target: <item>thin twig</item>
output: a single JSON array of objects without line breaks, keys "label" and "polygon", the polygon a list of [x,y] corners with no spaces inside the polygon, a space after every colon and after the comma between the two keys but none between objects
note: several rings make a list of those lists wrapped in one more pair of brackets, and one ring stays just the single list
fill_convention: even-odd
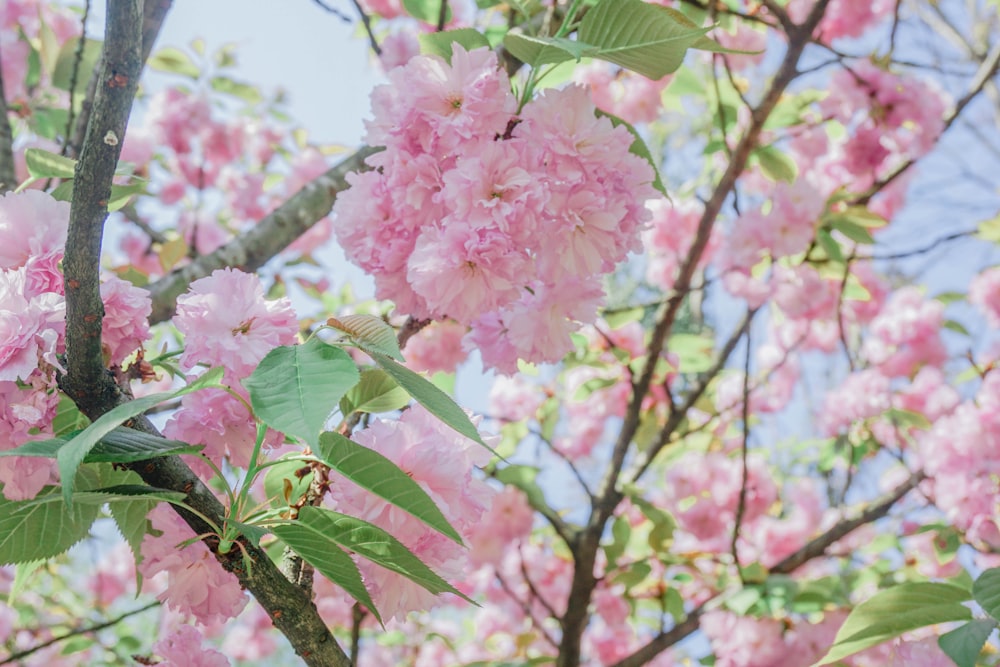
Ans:
[{"label": "thin twig", "polygon": [[69,85],[69,100],[67,121],[61,154],[65,156],[69,153],[71,136],[73,131],[75,118],[75,101],[76,89],[86,41],[86,27],[91,9],[91,0],[86,0],[80,23],[80,35],[74,56]]},{"label": "thin twig", "polygon": [[313,0],[314,4],[315,4],[327,12],[332,14],[346,23],[350,23],[351,19],[345,14],[338,9],[329,5],[322,0]]},{"label": "thin twig", "polygon": [[[750,428],[749,421],[750,377],[752,345],[752,330],[748,325],[746,333],[746,350],[742,391],[742,435],[741,458],[741,482],[731,541],[731,554],[741,582],[745,583],[743,572],[738,553],[738,541],[746,507],[746,502],[748,478],[748,452]],[[748,310],[747,316],[749,320],[752,316],[752,311]]]},{"label": "thin twig", "polygon": [[[822,556],[830,546],[855,530],[886,516],[893,506],[918,485],[925,477],[919,473],[912,476],[886,496],[870,505],[856,517],[842,520],[820,536],[814,539],[769,569],[771,574],[788,574],[794,571],[812,559]],[[612,667],[640,667],[662,652],[689,636],[698,629],[700,617],[712,606],[718,603],[720,596],[715,596],[694,609],[682,620],[669,630],[658,635],[632,654],[616,663]]]},{"label": "thin twig", "polygon": [[126,619],[157,607],[162,603],[158,600],[154,600],[142,607],[123,613],[116,617],[96,624],[82,627],[72,630],[36,645],[0,659],[0,665],[14,663],[48,647],[76,636],[91,634],[116,625]]},{"label": "thin twig", "polygon": [[352,0],[353,3],[359,14],[360,18],[368,36],[372,50],[377,56],[381,56],[382,50],[372,29],[370,16],[365,11],[358,0]]}]

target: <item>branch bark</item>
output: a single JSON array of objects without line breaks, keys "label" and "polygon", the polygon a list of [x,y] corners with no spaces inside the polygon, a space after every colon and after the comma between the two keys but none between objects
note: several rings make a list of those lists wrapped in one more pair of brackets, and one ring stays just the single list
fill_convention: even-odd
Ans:
[{"label": "branch bark", "polygon": [[[60,386],[92,421],[129,398],[105,367],[101,347],[103,306],[98,285],[102,237],[112,181],[142,67],[145,18],[142,0],[109,0],[104,48],[88,123],[77,166],[64,264],[67,311],[65,374],[60,378]],[[308,595],[282,576],[264,551],[241,539],[240,546],[224,554],[218,551],[218,540],[205,539],[222,566],[237,576],[242,586],[251,591],[306,663],[318,667],[345,667],[349,661],[324,624]],[[187,503],[220,526],[225,522],[226,510],[214,495],[178,457],[168,457],[135,464],[133,468],[150,485],[185,492]],[[180,510],[181,515],[197,534],[211,533],[209,526],[194,514]],[[143,417],[128,423],[134,428],[157,435],[157,430]],[[244,565],[244,552],[254,566],[248,570]],[[162,9],[170,3],[150,4]]]},{"label": "branch bark", "polygon": [[783,61],[762,101],[752,110],[750,124],[732,153],[732,159],[706,204],[690,250],[679,270],[672,294],[659,315],[651,336],[644,368],[632,386],[632,396],[606,473],[599,487],[588,524],[575,543],[570,545],[574,556],[574,577],[565,615],[561,620],[563,634],[557,666],[574,667],[580,663],[580,643],[588,618],[587,609],[596,581],[593,571],[600,539],[607,521],[622,498],[617,485],[628,450],[638,428],[642,402],[649,390],[657,361],[691,284],[717,218],[725,202],[733,191],[751,153],[757,146],[764,124],[776,106],[784,91],[797,75],[797,64],[830,0],[817,0],[804,23],[788,29],[788,48]]},{"label": "branch bark", "polygon": [[152,303],[151,324],[168,320],[175,312],[176,300],[194,280],[210,275],[215,270],[233,266],[248,271],[255,271],[284,249],[330,212],[338,193],[347,187],[346,173],[365,169],[364,159],[382,149],[363,147],[304,187],[276,210],[264,218],[247,232],[211,253],[197,258],[191,263],[173,271],[149,286]]},{"label": "branch bark", "polygon": [[[912,476],[886,496],[868,507],[856,517],[841,520],[829,530],[784,559],[769,570],[770,574],[789,574],[810,560],[822,556],[829,547],[861,526],[866,525],[886,516],[892,508],[924,479],[924,474],[917,474]],[[648,643],[629,656],[616,663],[613,667],[640,667],[650,661],[658,654],[682,640],[698,629],[701,616],[719,601],[718,595],[695,608],[682,620],[669,630],[659,634]]]}]

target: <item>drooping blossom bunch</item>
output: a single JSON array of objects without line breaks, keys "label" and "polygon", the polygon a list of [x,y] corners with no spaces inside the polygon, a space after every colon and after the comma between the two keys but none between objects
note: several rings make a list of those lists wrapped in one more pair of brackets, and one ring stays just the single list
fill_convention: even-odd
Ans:
[{"label": "drooping blossom bunch", "polygon": [[[0,197],[0,437],[4,449],[16,447],[31,439],[43,438],[52,433],[51,426],[59,399],[55,386],[55,373],[61,367],[57,356],[65,351],[65,302],[63,291],[62,261],[69,220],[70,205],[36,189]],[[102,343],[107,363],[121,366],[150,336],[147,321],[150,310],[149,293],[113,275],[104,278],[100,289],[105,312]],[[0,481],[7,499],[32,498],[51,478],[51,462],[45,459],[15,457],[0,459]]]},{"label": "drooping blossom bunch", "polygon": [[389,73],[389,83],[377,88],[372,95],[374,119],[367,123],[367,142],[386,149],[367,160],[374,170],[348,176],[352,187],[337,198],[335,231],[349,258],[375,277],[377,297],[393,300],[400,311],[422,318],[449,318],[471,328],[466,344],[479,350],[486,364],[507,373],[515,371],[518,357],[534,361],[558,361],[570,348],[569,333],[581,322],[593,321],[604,294],[599,279],[639,245],[638,233],[650,216],[643,203],[653,195],[653,170],[645,161],[629,153],[632,134],[597,115],[586,90],[577,86],[543,92],[519,111],[506,74],[498,68],[496,56],[486,49],[467,51],[456,44],[450,64],[435,56],[419,56]]},{"label": "drooping blossom bunch", "polygon": [[[223,367],[223,381],[246,400],[248,394],[239,381],[249,376],[268,352],[277,346],[295,344],[298,332],[298,321],[288,298],[267,301],[259,276],[234,269],[222,269],[192,283],[187,293],[177,298],[177,313],[173,321],[183,335],[185,348],[178,361],[184,370],[193,371],[200,367]],[[255,422],[245,403],[221,389],[211,388],[184,395],[180,408],[166,425],[164,432],[168,437],[206,446],[202,453],[219,465],[225,454],[234,465],[247,467],[256,435]],[[272,432],[266,442],[270,445],[280,444],[281,436]]]},{"label": "drooping blossom bunch", "polygon": [[[463,539],[469,539],[491,504],[496,491],[472,473],[474,467],[484,465],[492,458],[488,450],[455,432],[423,408],[416,406],[406,410],[398,420],[375,420],[367,429],[355,434],[354,439],[391,460],[424,489]],[[403,543],[420,559],[445,578],[456,579],[462,575],[469,560],[469,551],[399,508],[348,481],[339,481],[331,486],[331,495],[337,510],[383,528]],[[384,618],[402,618],[409,610],[431,608],[441,600],[407,578],[360,558],[358,564],[373,601]]]}]

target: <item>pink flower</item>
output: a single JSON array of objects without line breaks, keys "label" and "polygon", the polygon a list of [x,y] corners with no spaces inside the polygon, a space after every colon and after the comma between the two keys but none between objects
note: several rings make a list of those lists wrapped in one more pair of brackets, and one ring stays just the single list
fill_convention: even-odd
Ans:
[{"label": "pink flower", "polygon": [[528,537],[531,531],[535,512],[530,506],[524,493],[513,487],[507,486],[494,497],[491,506],[483,515],[479,522],[472,527],[469,538],[472,559],[476,563],[499,563],[506,548]]},{"label": "pink flower", "polygon": [[70,203],[53,199],[49,194],[34,190],[26,190],[19,193],[8,193],[0,198],[0,269],[15,269],[25,266],[32,257],[38,257],[54,251],[60,254],[65,245],[69,219]]},{"label": "pink flower", "polygon": [[158,663],[161,667],[229,667],[230,663],[226,656],[215,650],[202,648],[203,637],[197,629],[190,625],[182,625],[172,634],[154,644],[152,649],[165,660]]},{"label": "pink flower", "polygon": [[44,293],[30,298],[26,298],[26,268],[0,271],[0,380],[13,381],[18,379],[26,380],[42,362],[56,365],[55,355],[61,346],[65,325],[64,316],[65,304],[62,296],[54,293]]},{"label": "pink flower", "polygon": [[451,319],[433,323],[419,332],[408,341],[404,352],[408,367],[418,372],[434,373],[438,372],[453,373],[459,364],[465,361],[468,355],[461,342],[467,328]]},{"label": "pink flower", "polygon": [[202,623],[222,622],[236,616],[243,608],[248,600],[235,576],[223,569],[203,542],[198,541],[181,548],[177,545],[193,537],[194,533],[172,509],[162,504],[156,506],[149,515],[152,526],[159,534],[146,534],[141,547],[142,559],[138,570],[149,580],[162,571],[166,573],[167,584],[158,596],[167,606],[183,613],[190,613]]},{"label": "pink flower", "polygon": [[115,276],[111,276],[101,284],[100,290],[105,310],[105,315],[102,322],[102,341],[108,350],[110,364],[120,365],[129,354],[142,347],[143,343],[151,337],[147,320],[152,310],[148,291],[134,286],[130,283]]},{"label": "pink flower", "polygon": [[287,297],[271,301],[265,299],[263,288],[257,276],[232,269],[222,269],[192,283],[187,293],[177,298],[177,313],[173,321],[185,338],[185,350],[180,359],[181,366],[190,369],[199,364],[224,367],[229,378],[239,379],[249,375],[268,352],[277,346],[294,344],[299,325]]},{"label": "pink flower", "polygon": [[969,286],[969,302],[976,306],[984,315],[990,326],[996,329],[1000,329],[1000,267],[992,267],[975,276]]}]

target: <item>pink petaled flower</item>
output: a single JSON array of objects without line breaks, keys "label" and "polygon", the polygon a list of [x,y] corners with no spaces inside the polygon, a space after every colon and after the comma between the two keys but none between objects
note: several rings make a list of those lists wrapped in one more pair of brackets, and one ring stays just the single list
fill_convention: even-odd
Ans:
[{"label": "pink petaled flower", "polygon": [[69,219],[70,202],[57,201],[48,194],[37,190],[26,190],[19,193],[8,193],[0,198],[0,269],[16,269],[25,266],[32,257],[38,257],[53,252],[61,253],[65,245]]},{"label": "pink petaled flower", "polygon": [[56,366],[55,355],[61,346],[65,325],[64,317],[65,303],[62,296],[54,293],[44,293],[29,299],[26,295],[26,271],[23,267],[17,270],[0,270],[0,381],[26,380],[42,361]]},{"label": "pink petaled flower", "polygon": [[31,298],[44,293],[53,293],[61,295],[64,293],[64,281],[63,274],[59,266],[63,256],[62,248],[52,250],[44,254],[31,256],[25,265],[26,279],[25,296]]},{"label": "pink petaled flower", "polygon": [[102,341],[108,351],[110,363],[114,365],[121,364],[128,355],[141,348],[144,342],[150,338],[148,319],[152,309],[149,292],[115,276],[111,276],[101,284],[100,291],[105,310],[105,315],[102,322]]},{"label": "pink petaled flower", "polygon": [[462,323],[471,323],[480,313],[492,311],[518,297],[517,284],[529,274],[528,259],[523,251],[513,244],[509,236],[494,230],[476,230],[462,225],[445,223],[444,229],[430,228],[420,235],[409,261],[407,277],[415,292],[426,300],[432,315],[436,317],[448,316]]},{"label": "pink petaled flower", "polygon": [[241,615],[234,624],[229,625],[221,647],[226,655],[241,661],[261,661],[272,655],[277,649],[276,633],[272,621],[262,606],[258,604],[253,604]]},{"label": "pink petaled flower", "polygon": [[889,378],[877,369],[867,369],[850,374],[840,386],[827,394],[821,419],[824,432],[829,435],[834,435],[848,429],[856,422],[879,416],[891,407],[891,399]]},{"label": "pink petaled flower", "polygon": [[[458,434],[424,409],[418,406],[404,412],[398,420],[375,420],[368,429],[355,435],[357,442],[386,456],[423,487],[455,529],[466,539],[481,520],[496,493],[494,489],[473,475],[473,467],[487,464],[491,455],[485,448]],[[331,492],[339,511],[370,522],[386,530],[397,538],[425,563],[444,577],[459,578],[468,562],[468,553],[464,548],[383,499],[344,480],[333,485]],[[402,618],[408,611],[419,608],[426,609],[439,603],[439,599],[407,579],[362,559],[359,565],[372,598],[383,617]]]},{"label": "pink petaled flower", "polygon": [[776,667],[787,653],[783,637],[784,626],[779,620],[768,618],[741,617],[727,611],[718,610],[706,613],[701,619],[701,628],[710,641],[716,658],[715,665],[719,667]]},{"label": "pink petaled flower", "polygon": [[520,490],[507,485],[501,492],[494,497],[490,508],[483,515],[481,519],[471,530],[470,539],[472,561],[478,564],[486,563],[497,564],[502,559],[504,550],[529,536],[532,528],[534,511],[528,503],[525,494]]},{"label": "pink petaled flower", "polygon": [[[14,381],[0,381],[0,448],[9,449],[19,446],[30,440],[50,437],[52,423],[59,400],[59,394],[48,386],[51,381],[37,371],[30,376],[29,386],[21,387]],[[3,496],[11,500],[24,500],[32,498],[53,478],[54,460],[31,457],[0,457],[0,481],[3,485]]]},{"label": "pink petaled flower", "polygon": [[462,344],[462,339],[466,332],[466,327],[452,320],[445,320],[433,323],[408,340],[404,353],[407,361],[407,366],[418,372],[434,373],[438,372],[453,373],[456,369],[467,357],[467,353]]},{"label": "pink petaled flower", "polygon": [[868,360],[879,367],[883,373],[890,377],[910,375],[924,365],[939,366],[944,363],[947,353],[940,333],[944,320],[944,305],[939,301],[925,298],[921,290],[913,286],[907,286],[895,292],[871,324],[871,335],[866,337],[862,349]]},{"label": "pink petaled flower", "polygon": [[[642,238],[647,254],[646,280],[657,287],[668,289],[673,285],[679,266],[686,258],[695,235],[703,210],[701,205],[690,200],[682,203],[672,204],[663,198],[652,200],[646,204],[653,214],[651,227],[642,233]],[[719,244],[720,238],[715,225],[708,244],[699,262],[703,265],[710,261]]]},{"label": "pink petaled flower", "polygon": [[662,93],[672,79],[668,76],[657,80],[652,80],[602,61],[595,60],[588,65],[575,68],[573,77],[575,81],[588,87],[594,103],[597,107],[633,124],[651,122],[657,119],[662,110]]},{"label": "pink petaled flower", "polygon": [[522,374],[516,374],[511,376],[502,375],[497,377],[490,389],[490,414],[492,418],[511,422],[534,419],[537,411],[546,398],[541,388],[529,382],[526,376]]},{"label": "pink petaled flower", "polygon": [[970,284],[968,295],[969,301],[983,313],[990,326],[996,329],[1000,329],[1000,267],[991,267],[974,277]]},{"label": "pink petaled flower", "polygon": [[223,569],[203,542],[197,541],[182,548],[177,545],[194,537],[194,531],[170,508],[162,504],[156,506],[149,515],[152,526],[160,535],[146,534],[140,550],[143,558],[138,568],[142,575],[149,579],[162,572],[167,572],[167,584],[157,598],[174,610],[191,614],[201,622],[207,624],[225,621],[236,616],[243,608],[248,600],[235,576]]},{"label": "pink petaled flower", "polygon": [[182,625],[172,634],[154,644],[152,649],[165,660],[157,663],[160,667],[229,667],[230,663],[226,656],[219,652],[212,649],[202,648],[203,636],[196,628],[190,625]]},{"label": "pink petaled flower", "polygon": [[400,30],[389,33],[381,42],[381,53],[378,57],[383,70],[388,70],[405,65],[410,59],[420,54],[420,46],[417,37],[411,32],[407,30]]},{"label": "pink petaled flower", "polygon": [[[596,310],[604,298],[603,288],[595,281],[583,281],[578,279],[564,281],[556,287],[536,282],[519,299],[502,310],[500,316],[504,324],[504,336],[518,358],[536,362],[559,362],[572,348],[570,334],[578,328],[577,322],[592,322],[596,316]],[[493,359],[492,350],[484,336],[479,336],[475,322],[469,338],[482,350],[484,362],[504,372],[514,372],[507,356]]]},{"label": "pink petaled flower", "polygon": [[[209,388],[186,394],[182,399],[180,408],[167,423],[164,429],[165,436],[193,444],[206,445],[202,453],[217,465],[221,465],[224,456],[232,465],[244,468],[248,466],[256,436],[256,425],[245,404],[221,389]],[[194,458],[191,462],[193,468],[205,478],[210,478],[213,472],[203,463]],[[280,443],[281,436],[271,430],[265,442],[265,446],[275,446]],[[246,391],[237,385],[232,388],[246,397]]]},{"label": "pink petaled flower", "polygon": [[180,359],[181,366],[189,369],[201,364],[224,367],[228,377],[238,379],[248,376],[268,352],[277,346],[294,344],[298,331],[298,323],[288,298],[267,301],[258,276],[233,269],[222,269],[192,283],[187,293],[177,298],[177,312],[174,321],[178,329],[185,337],[185,350]]},{"label": "pink petaled flower", "polygon": [[498,67],[497,55],[485,48],[468,51],[455,43],[450,65],[437,56],[418,56],[388,73],[389,84],[377,87],[372,94],[373,120],[366,123],[368,144],[402,148],[414,153],[429,152],[442,157],[457,151],[464,143],[492,141],[495,135],[503,134],[517,107],[506,73]]}]

